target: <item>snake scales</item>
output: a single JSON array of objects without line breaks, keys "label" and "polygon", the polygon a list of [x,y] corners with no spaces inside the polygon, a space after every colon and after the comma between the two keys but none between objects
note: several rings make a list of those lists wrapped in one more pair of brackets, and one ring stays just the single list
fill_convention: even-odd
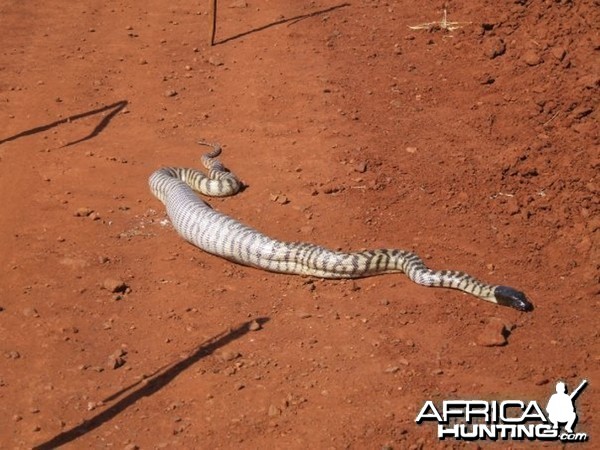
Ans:
[{"label": "snake scales", "polygon": [[157,170],[148,178],[152,193],[165,204],[167,213],[175,229],[185,240],[206,251],[238,263],[270,271],[335,279],[364,277],[393,272],[404,272],[413,282],[426,286],[451,288],[461,290],[484,300],[525,311],[533,310],[533,306],[523,293],[507,286],[487,284],[463,272],[443,270],[435,271],[428,268],[417,254],[409,251],[397,249],[381,249],[347,253],[327,249],[310,243],[277,241],[212,208],[198,197],[193,190],[209,196],[228,196],[236,194],[243,186],[234,174],[226,170],[217,158],[221,152],[220,145],[202,142],[198,144],[213,146],[213,151],[202,156],[203,165],[208,169],[208,176],[194,169],[166,167]]}]

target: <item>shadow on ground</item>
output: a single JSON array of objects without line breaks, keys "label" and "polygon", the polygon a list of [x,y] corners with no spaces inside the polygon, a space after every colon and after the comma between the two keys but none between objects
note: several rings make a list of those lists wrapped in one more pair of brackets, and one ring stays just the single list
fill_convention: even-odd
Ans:
[{"label": "shadow on ground", "polygon": [[[167,385],[181,373],[188,368],[203,358],[210,355],[219,348],[226,345],[232,341],[241,337],[250,331],[251,322],[245,322],[237,327],[222,333],[204,342],[192,350],[189,356],[180,361],[169,364],[158,369],[148,377],[129,386],[103,400],[105,405],[115,401],[121,396],[126,395],[111,406],[95,416],[41,444],[33,448],[37,450],[50,450],[61,446],[73,441],[109,421],[142,398],[152,395]],[[260,318],[256,320],[262,327],[270,318]]]},{"label": "shadow on ground", "polygon": [[63,124],[68,123],[90,116],[110,110],[110,113],[103,117],[96,127],[92,131],[91,133],[84,137],[66,144],[62,147],[67,147],[94,138],[104,130],[115,116],[128,105],[128,100],[121,100],[116,103],[82,113],[73,115],[68,117],[51,123],[26,130],[17,134],[0,140],[0,145],[23,137],[46,131]]},{"label": "shadow on ground", "polygon": [[265,30],[272,27],[286,23],[291,25],[303,20],[325,14],[344,7],[350,6],[350,3],[344,3],[327,8],[289,18],[284,18],[268,24],[231,36],[219,41],[217,40],[213,45],[218,45],[244,37],[251,34]]}]

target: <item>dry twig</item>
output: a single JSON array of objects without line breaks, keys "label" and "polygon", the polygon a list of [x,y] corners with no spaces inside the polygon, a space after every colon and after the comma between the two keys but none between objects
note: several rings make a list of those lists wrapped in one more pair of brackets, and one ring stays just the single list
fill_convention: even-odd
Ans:
[{"label": "dry twig", "polygon": [[448,9],[444,8],[443,13],[443,19],[438,22],[432,22],[420,24],[413,26],[409,26],[410,29],[415,30],[421,30],[434,31],[438,30],[453,31],[464,26],[473,23],[471,22],[449,22],[447,19],[447,10]]}]

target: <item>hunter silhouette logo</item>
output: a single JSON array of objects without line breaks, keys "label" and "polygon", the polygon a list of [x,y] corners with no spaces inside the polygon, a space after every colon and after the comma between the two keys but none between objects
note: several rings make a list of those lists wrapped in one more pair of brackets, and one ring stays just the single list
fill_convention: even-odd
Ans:
[{"label": "hunter silhouette logo", "polygon": [[[586,432],[573,432],[578,418],[574,402],[589,382],[584,379],[571,394],[567,394],[567,385],[561,381],[556,382],[555,393],[550,396],[545,411],[536,401],[508,400],[498,401],[476,400],[445,400],[438,406],[431,400],[426,401],[415,420],[418,425],[426,421],[437,422],[437,435],[440,440],[451,438],[458,440],[531,440],[574,442],[585,442],[589,438]],[[564,429],[561,433],[561,424],[564,424]]]},{"label": "hunter silhouette logo", "polygon": [[553,424],[553,429],[559,429],[559,423],[566,423],[565,430],[568,434],[573,434],[573,427],[577,420],[577,415],[575,410],[574,401],[575,399],[587,384],[587,380],[583,380],[573,393],[569,395],[566,392],[566,384],[561,381],[557,382],[556,387],[556,393],[550,397],[546,410],[548,414],[548,418]]}]

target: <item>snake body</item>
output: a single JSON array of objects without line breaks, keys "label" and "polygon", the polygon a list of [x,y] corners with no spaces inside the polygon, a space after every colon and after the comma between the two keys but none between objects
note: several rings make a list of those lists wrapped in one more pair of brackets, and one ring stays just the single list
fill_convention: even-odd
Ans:
[{"label": "snake body", "polygon": [[194,191],[210,196],[228,196],[236,194],[243,186],[233,173],[227,171],[217,158],[221,152],[219,144],[198,143],[213,146],[213,151],[202,156],[203,165],[208,169],[208,176],[196,169],[167,167],[156,170],[149,178],[150,189],[155,196],[162,201],[173,226],[181,237],[204,251],[223,257],[234,262],[274,272],[311,276],[334,279],[359,278],[394,272],[403,272],[415,283],[426,286],[458,289],[487,301],[525,311],[533,310],[533,306],[522,292],[507,286],[487,284],[464,272],[443,270],[434,271],[428,268],[420,257],[411,251],[396,249],[381,249],[347,253],[328,249],[311,243],[280,241],[267,236],[227,215],[213,209],[196,195]]}]

